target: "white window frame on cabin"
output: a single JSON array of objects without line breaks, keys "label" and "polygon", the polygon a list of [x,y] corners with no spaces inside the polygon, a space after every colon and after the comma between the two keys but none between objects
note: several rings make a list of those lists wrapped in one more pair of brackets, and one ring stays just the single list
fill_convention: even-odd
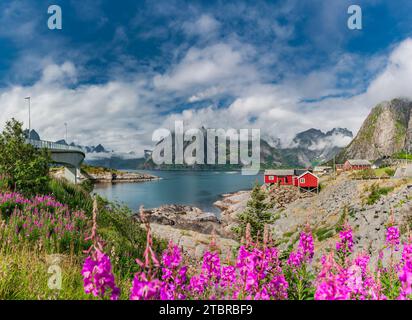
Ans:
[{"label": "white window frame on cabin", "polygon": [[274,176],[269,176],[269,180],[274,180]]},{"label": "white window frame on cabin", "polygon": [[305,183],[305,178],[299,178],[299,183]]}]

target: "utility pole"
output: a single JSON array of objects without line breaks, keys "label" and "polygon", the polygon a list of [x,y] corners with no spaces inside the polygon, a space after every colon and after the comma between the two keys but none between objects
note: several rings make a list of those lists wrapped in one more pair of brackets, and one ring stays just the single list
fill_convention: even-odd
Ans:
[{"label": "utility pole", "polygon": [[31,139],[31,109],[30,111],[31,107],[31,97],[29,96],[24,99],[28,101],[29,120],[29,127],[28,138]]}]

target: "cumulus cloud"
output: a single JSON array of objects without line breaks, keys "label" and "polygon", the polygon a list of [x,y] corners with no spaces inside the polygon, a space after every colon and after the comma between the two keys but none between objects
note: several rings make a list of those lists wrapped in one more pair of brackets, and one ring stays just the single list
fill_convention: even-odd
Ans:
[{"label": "cumulus cloud", "polygon": [[[284,145],[288,145],[296,133],[311,128],[318,128],[325,131],[335,127],[345,127],[356,133],[369,112],[379,102],[399,97],[406,97],[412,99],[412,93],[407,85],[412,82],[412,39],[408,38],[396,46],[387,57],[384,67],[371,81],[364,92],[348,96],[338,96],[343,90],[335,88],[338,78],[334,72],[339,70],[340,66],[328,74],[325,70],[315,71],[301,81],[292,82],[288,80],[283,84],[254,84],[244,87],[242,91],[227,108],[222,109],[210,106],[197,110],[186,111],[169,116],[166,121],[172,122],[177,119],[183,119],[186,123],[193,122],[211,127],[224,127],[230,124],[237,128],[255,127],[260,128],[264,134],[281,138]],[[322,143],[341,147],[347,145],[350,141],[350,137],[332,136]],[[326,98],[315,102],[303,102],[308,98],[321,97],[325,94],[333,94],[337,93],[337,97]],[[313,146],[321,149],[325,146]],[[378,65],[382,65],[381,58]]]},{"label": "cumulus cloud", "polygon": [[[355,133],[372,107],[379,102],[401,96],[412,98],[408,85],[412,80],[412,39],[407,39],[397,45],[387,54],[363,57],[338,51],[332,63],[320,64],[315,68],[301,60],[302,64],[297,66],[281,59],[284,50],[291,55],[297,53],[284,43],[294,37],[294,26],[274,21],[271,16],[258,19],[261,11],[242,5],[232,6],[224,13],[229,15],[250,13],[244,33],[255,36],[264,33],[275,36],[281,43],[259,45],[262,39],[249,38],[247,42],[239,35],[228,31],[224,37],[208,37],[220,33],[225,27],[222,15],[214,14],[194,14],[183,23],[176,23],[190,39],[203,38],[197,42],[189,42],[175,47],[171,60],[160,66],[151,61],[146,68],[134,68],[140,61],[131,55],[123,56],[121,48],[123,43],[130,43],[134,39],[125,27],[117,27],[114,34],[122,61],[133,70],[126,74],[123,68],[111,69],[104,81],[94,82],[83,81],[85,73],[94,71],[84,67],[83,60],[69,55],[65,61],[56,58],[57,54],[46,56],[25,54],[26,57],[34,57],[30,65],[37,65],[38,75],[34,81],[9,84],[0,89],[1,127],[11,116],[27,123],[27,107],[23,97],[32,96],[32,125],[46,140],[57,140],[63,138],[65,133],[64,122],[68,123],[69,140],[84,145],[95,145],[101,142],[106,148],[126,152],[133,150],[142,155],[143,150],[153,147],[151,139],[152,132],[160,127],[173,128],[175,120],[183,120],[186,127],[233,128],[260,128],[263,136],[281,139],[283,145],[287,145],[296,133],[313,127],[325,131],[335,127],[346,127]],[[329,140],[321,143],[343,146],[349,142],[347,138],[331,136]],[[20,40],[25,29],[33,35],[32,26],[28,24],[16,30],[15,38]],[[8,5],[9,11],[0,16],[0,21],[8,21],[17,11]],[[291,12],[292,6],[286,4],[282,9]],[[28,65],[20,63],[22,73]],[[22,53],[27,53],[30,48],[25,48]]]},{"label": "cumulus cloud", "polygon": [[214,17],[207,14],[202,14],[199,18],[194,21],[185,22],[182,27],[185,32],[190,35],[196,35],[205,36],[207,37],[214,33],[214,32],[218,30],[220,24]]},{"label": "cumulus cloud", "polygon": [[226,86],[231,83],[241,81],[246,78],[250,81],[252,77],[256,79],[256,70],[250,65],[246,59],[247,50],[237,50],[227,43],[218,43],[201,49],[195,47],[188,50],[188,51],[182,60],[170,70],[166,73],[162,75],[158,75],[154,77],[154,84],[156,88],[168,90],[181,91],[190,88],[195,88],[201,86],[210,86],[217,83],[226,82]]},{"label": "cumulus cloud", "polygon": [[142,97],[145,91],[137,81],[133,83],[116,81],[100,84],[79,85],[72,89],[70,77],[76,75],[72,63],[65,63],[59,66],[53,64],[45,69],[42,78],[31,86],[15,86],[0,91],[0,104],[2,111],[0,115],[1,126],[13,116],[27,125],[28,111],[24,97],[32,96],[32,105],[31,109],[32,127],[38,131],[43,139],[54,141],[63,138],[65,133],[64,122],[68,123],[69,141],[84,145],[94,145],[101,143],[122,151],[139,150],[151,142],[146,138],[141,140],[142,133],[150,132],[155,129],[157,124],[155,109],[147,105]]}]

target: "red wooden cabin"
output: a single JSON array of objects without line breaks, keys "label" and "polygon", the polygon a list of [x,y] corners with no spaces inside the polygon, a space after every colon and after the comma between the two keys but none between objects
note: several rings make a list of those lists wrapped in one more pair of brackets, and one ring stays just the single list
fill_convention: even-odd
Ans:
[{"label": "red wooden cabin", "polygon": [[314,174],[309,171],[307,171],[305,172],[299,176],[296,176],[294,179],[294,185],[298,187],[305,188],[318,188],[319,184],[319,178]]},{"label": "red wooden cabin", "polygon": [[293,185],[294,170],[265,170],[264,177],[265,184],[272,184],[289,185]]},{"label": "red wooden cabin", "polygon": [[318,188],[319,184],[319,179],[316,175],[311,172],[307,170],[291,169],[285,170],[266,170],[264,174],[264,180],[265,184],[269,184],[270,185],[274,184],[285,185],[292,185],[298,187],[307,189],[311,189]]},{"label": "red wooden cabin", "polygon": [[352,170],[361,170],[370,169],[372,165],[368,160],[360,159],[348,159],[343,165],[343,170],[347,171]]}]

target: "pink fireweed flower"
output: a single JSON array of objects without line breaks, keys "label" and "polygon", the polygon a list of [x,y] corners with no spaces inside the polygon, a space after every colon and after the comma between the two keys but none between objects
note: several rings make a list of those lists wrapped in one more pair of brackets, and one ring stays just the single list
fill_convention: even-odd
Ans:
[{"label": "pink fireweed flower", "polygon": [[286,299],[288,286],[283,274],[278,255],[278,250],[275,248],[266,248],[262,250],[254,247],[252,251],[248,251],[245,246],[241,246],[239,250],[236,268],[239,272],[238,283],[232,297],[236,299],[240,298],[249,299],[266,299],[270,298],[279,299]]},{"label": "pink fireweed flower", "polygon": [[340,239],[336,244],[336,251],[344,254],[348,254],[352,252],[354,243],[353,240],[353,236],[351,227],[347,224],[344,229],[339,233],[339,237]]},{"label": "pink fireweed flower", "polygon": [[183,293],[186,288],[187,276],[187,267],[182,265],[182,256],[179,247],[170,242],[167,250],[163,253],[162,258],[162,278],[163,282],[160,290],[160,299],[165,300],[183,299],[186,297]]},{"label": "pink fireweed flower", "polygon": [[367,270],[370,260],[370,256],[366,254],[358,254],[358,255],[355,259],[355,265],[359,266],[360,267],[363,274],[366,274],[368,270]]},{"label": "pink fireweed flower", "polygon": [[223,288],[228,288],[233,287],[235,283],[237,278],[236,269],[234,266],[229,266],[231,265],[227,266],[223,266],[222,269],[221,275],[220,286]]},{"label": "pink fireweed flower", "polygon": [[130,300],[156,300],[160,299],[160,290],[163,283],[157,279],[148,280],[144,272],[140,273],[136,273],[133,280],[133,284],[131,290]]},{"label": "pink fireweed flower", "polygon": [[412,242],[408,244],[405,244],[403,249],[401,262],[400,265],[400,269],[398,273],[399,279],[401,283],[401,290],[400,294],[399,299],[404,300],[408,298],[412,293]]},{"label": "pink fireweed flower", "polygon": [[168,250],[165,251],[162,256],[162,262],[165,267],[170,268],[175,268],[179,266],[182,260],[181,252],[178,246],[177,246],[170,242]]},{"label": "pink fireweed flower", "polygon": [[387,228],[386,237],[386,241],[387,245],[394,249],[396,251],[400,250],[399,249],[400,239],[400,234],[399,230],[396,226],[392,226]]},{"label": "pink fireweed flower", "polygon": [[300,236],[299,247],[302,252],[305,262],[309,262],[313,257],[314,253],[314,243],[312,235],[310,232],[302,232]]},{"label": "pink fireweed flower", "polygon": [[300,235],[299,245],[296,251],[292,251],[290,254],[287,262],[289,266],[296,268],[300,267],[304,262],[307,263],[311,261],[314,255],[314,243],[312,235],[310,232],[302,232]]},{"label": "pink fireweed flower", "polygon": [[190,277],[189,290],[196,295],[200,295],[204,293],[206,285],[207,285],[207,278],[202,274]]},{"label": "pink fireweed flower", "polygon": [[321,259],[322,265],[321,271],[318,275],[315,294],[315,300],[346,300],[350,299],[350,290],[345,283],[347,278],[346,274],[346,270],[341,267],[337,265],[332,255],[330,255]]},{"label": "pink fireweed flower", "polygon": [[304,259],[303,260],[303,255],[301,251],[299,250],[295,251],[293,251],[291,252],[287,261],[287,263],[289,266],[297,268],[300,267]]},{"label": "pink fireweed flower", "polygon": [[206,252],[204,255],[203,263],[202,268],[202,272],[206,277],[211,278],[220,279],[221,273],[220,266],[221,268],[219,254],[217,253]]},{"label": "pink fireweed flower", "polygon": [[83,277],[84,285],[84,289],[86,293],[92,293],[94,296],[104,298],[107,292],[111,292],[110,299],[112,300],[116,300],[119,298],[120,292],[119,288],[115,286],[115,281],[111,265],[110,258],[99,250],[97,248],[96,251],[92,256],[87,257],[84,263],[83,268],[81,272]]}]

